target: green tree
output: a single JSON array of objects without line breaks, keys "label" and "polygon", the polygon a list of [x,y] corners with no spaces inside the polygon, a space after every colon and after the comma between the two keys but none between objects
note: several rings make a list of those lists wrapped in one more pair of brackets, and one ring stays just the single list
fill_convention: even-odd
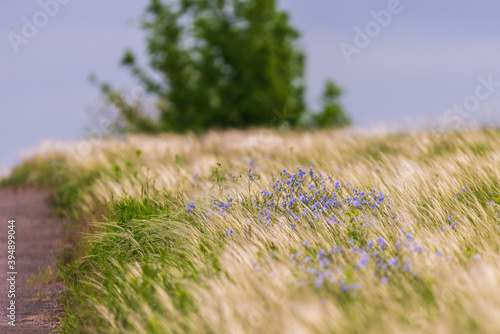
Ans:
[{"label": "green tree", "polygon": [[351,121],[344,111],[339,101],[342,91],[333,81],[329,80],[326,84],[323,94],[322,98],[323,110],[319,113],[313,115],[314,126],[320,128],[339,127],[343,127],[351,124]]},{"label": "green tree", "polygon": [[109,85],[103,84],[102,89],[108,100],[120,110],[121,116],[129,124],[128,129],[142,131],[196,131],[211,128],[288,125],[295,128],[300,125],[306,110],[304,99],[304,53],[295,45],[300,35],[298,31],[290,25],[288,15],[277,8],[275,0],[187,0],[171,1],[151,0],[147,10],[143,26],[147,33],[147,42],[149,57],[149,67],[160,76],[155,80],[137,65],[134,55],[129,50],[123,57],[122,64],[128,67],[149,93],[156,97],[160,117],[156,123],[133,106],[127,105],[122,96],[114,91]]}]

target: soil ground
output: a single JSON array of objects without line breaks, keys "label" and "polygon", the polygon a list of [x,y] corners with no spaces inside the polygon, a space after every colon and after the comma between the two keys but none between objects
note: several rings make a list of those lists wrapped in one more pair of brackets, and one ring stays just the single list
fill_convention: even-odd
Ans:
[{"label": "soil ground", "polygon": [[[55,280],[57,265],[56,257],[61,248],[63,233],[63,226],[60,220],[52,216],[50,207],[46,203],[46,193],[40,190],[30,189],[0,189],[0,333],[28,333],[32,334],[57,332],[58,317],[63,311],[60,301],[64,288],[63,283]],[[8,246],[7,241],[8,223],[9,219],[15,219],[15,265],[16,277],[15,292],[16,319],[14,328],[8,324],[7,309],[11,300],[8,295],[10,287],[7,272],[11,271],[8,267]],[[52,272],[51,278],[43,279],[41,284],[39,274],[44,275],[49,272],[49,267]]]}]

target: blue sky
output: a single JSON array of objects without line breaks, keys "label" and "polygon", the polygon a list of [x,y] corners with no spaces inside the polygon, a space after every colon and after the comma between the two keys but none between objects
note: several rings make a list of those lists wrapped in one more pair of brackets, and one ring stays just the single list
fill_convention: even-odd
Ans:
[{"label": "blue sky", "polygon": [[[375,1],[281,0],[280,5],[290,13],[293,22],[302,32],[301,46],[307,54],[308,101],[313,106],[318,99],[325,80],[332,77],[344,90],[343,104],[358,125],[368,128],[382,123],[391,128],[412,126],[440,122],[454,104],[469,104],[469,110],[448,112],[448,118],[459,115],[466,123],[481,120],[485,123],[500,122],[500,83],[500,47],[500,25],[498,21],[500,2],[476,2],[464,0]],[[88,116],[102,106],[98,91],[87,79],[92,72],[127,92],[131,92],[136,83],[118,63],[125,48],[129,48],[144,56],[144,36],[139,27],[139,16],[149,1],[143,0],[129,1],[61,0],[57,11],[52,5],[53,16],[44,21],[40,3],[50,3],[57,0],[27,1],[3,0],[0,4],[0,171],[16,163],[20,152],[36,147],[43,139],[72,140],[82,137],[92,118]],[[356,31],[371,35],[367,46],[359,47],[348,63],[340,47],[341,42],[355,47]],[[18,52],[12,46],[12,36],[23,36],[24,18],[29,21],[40,20],[38,32],[17,46]],[[489,87],[479,87],[481,99],[476,98],[478,86],[485,81],[490,81]],[[384,26],[376,21],[373,12],[386,19]],[[390,19],[380,13],[390,13]]]}]

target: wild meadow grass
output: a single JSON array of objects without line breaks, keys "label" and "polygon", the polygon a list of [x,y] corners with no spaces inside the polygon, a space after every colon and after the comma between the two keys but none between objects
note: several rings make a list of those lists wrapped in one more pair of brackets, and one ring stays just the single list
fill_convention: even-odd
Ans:
[{"label": "wild meadow grass", "polygon": [[342,131],[306,133],[261,130],[212,132],[200,138],[193,135],[136,136],[94,142],[87,154],[70,159],[66,150],[54,146],[20,165],[3,184],[51,185],[53,192],[52,203],[58,213],[72,220],[72,231],[82,231],[81,224],[91,219],[79,244],[77,258],[63,268],[67,287],[66,310],[63,333],[308,333],[498,333],[500,329],[500,264],[499,259],[500,131],[491,129],[439,134],[426,133],[370,136]]}]

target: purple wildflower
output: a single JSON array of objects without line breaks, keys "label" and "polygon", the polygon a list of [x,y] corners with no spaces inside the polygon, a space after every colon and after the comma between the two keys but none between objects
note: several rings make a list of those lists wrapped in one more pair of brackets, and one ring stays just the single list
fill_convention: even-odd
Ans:
[{"label": "purple wildflower", "polygon": [[194,208],[194,202],[190,203],[189,202],[188,200],[187,205],[187,210],[190,214]]},{"label": "purple wildflower", "polygon": [[387,245],[383,237],[379,237],[377,240],[377,242],[382,248],[386,248],[387,246]]}]

